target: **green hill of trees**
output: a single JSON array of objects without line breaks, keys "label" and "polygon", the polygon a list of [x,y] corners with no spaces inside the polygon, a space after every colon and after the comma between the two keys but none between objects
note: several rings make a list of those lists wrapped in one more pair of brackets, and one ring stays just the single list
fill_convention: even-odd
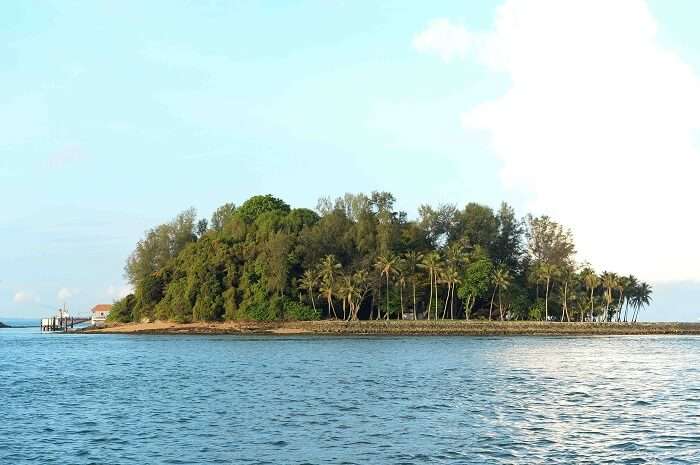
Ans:
[{"label": "green hill of trees", "polygon": [[254,196],[241,205],[226,204],[217,209],[210,220],[196,218],[195,210],[186,210],[170,222],[149,230],[129,258],[124,270],[136,292],[116,302],[110,315],[112,321],[172,320],[177,321],[249,320],[378,319],[386,318],[590,321],[636,321],[639,311],[651,302],[651,287],[632,276],[620,276],[611,272],[597,273],[587,265],[575,262],[575,245],[570,231],[547,216],[518,218],[512,208],[504,202],[497,211],[473,202],[460,209],[453,205],[421,206],[416,220],[395,209],[395,197],[386,191],[369,194],[347,194],[339,199],[320,198],[316,210],[292,207],[272,195]]}]

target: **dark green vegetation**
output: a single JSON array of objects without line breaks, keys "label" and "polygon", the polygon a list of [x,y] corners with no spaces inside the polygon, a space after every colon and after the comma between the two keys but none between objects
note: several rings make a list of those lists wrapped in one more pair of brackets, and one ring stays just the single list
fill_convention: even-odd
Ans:
[{"label": "dark green vegetation", "polygon": [[651,287],[633,277],[606,272],[600,274],[574,260],[575,248],[571,232],[547,216],[517,218],[513,209],[505,203],[497,210],[471,202],[461,210],[452,205],[420,206],[418,220],[409,220],[406,213],[394,210],[395,198],[387,192],[374,192],[369,196],[348,194],[333,201],[327,198],[320,199],[316,211],[293,208],[271,195],[252,197],[239,207],[227,203],[216,211],[210,220],[197,220],[194,210],[186,210],[169,223],[148,231],[128,260],[125,271],[136,292],[115,303],[109,318],[113,321],[170,320],[180,322],[230,320],[398,319],[481,319],[586,322],[636,322],[639,311],[651,302]]},{"label": "dark green vegetation", "polygon": [[0,322],[0,328],[8,328],[10,327],[4,324],[5,323]]}]

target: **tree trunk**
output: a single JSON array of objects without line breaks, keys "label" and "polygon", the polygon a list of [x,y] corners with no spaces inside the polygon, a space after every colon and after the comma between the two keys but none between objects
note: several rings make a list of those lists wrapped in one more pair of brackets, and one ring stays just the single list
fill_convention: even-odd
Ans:
[{"label": "tree trunk", "polygon": [[492,319],[492,312],[495,296],[498,286],[496,286],[495,288],[494,286],[494,291],[492,295],[492,298],[490,303],[489,316],[489,321],[493,320]]},{"label": "tree trunk", "polygon": [[399,316],[399,319],[403,319],[404,310],[403,293],[404,281],[401,281],[399,285],[400,285],[400,310],[401,312]]},{"label": "tree trunk", "polygon": [[428,306],[426,314],[427,314],[427,319],[430,320],[430,313],[432,309],[433,288],[432,272],[432,268],[429,272],[430,289],[430,293]]},{"label": "tree trunk", "polygon": [[386,319],[390,319],[389,303],[390,294],[389,296],[389,274],[387,271],[386,278],[386,292],[387,306],[385,310],[385,317]]},{"label": "tree trunk", "polygon": [[435,318],[436,322],[438,318],[438,306],[439,304],[438,293],[437,274],[434,274],[435,297]]},{"label": "tree trunk", "polygon": [[447,293],[444,306],[442,315],[442,319],[444,320],[446,315],[446,312],[448,305],[450,294],[450,286],[448,282],[447,287]]},{"label": "tree trunk", "polygon": [[502,304],[502,294],[500,286],[498,291],[499,303],[499,308],[500,318],[502,322],[504,319]]},{"label": "tree trunk", "polygon": [[548,314],[548,299],[550,283],[550,278],[548,277],[546,281],[545,300],[545,321],[549,321]]},{"label": "tree trunk", "polygon": [[454,283],[452,284],[451,297],[451,301],[450,305],[451,313],[451,319],[454,320]]},{"label": "tree trunk", "polygon": [[414,321],[417,320],[416,298],[416,284],[415,275],[412,281],[413,301],[413,311]]},{"label": "tree trunk", "polygon": [[315,301],[312,290],[310,287],[309,292],[309,296],[312,303],[313,310],[315,311],[316,309],[315,305]]}]

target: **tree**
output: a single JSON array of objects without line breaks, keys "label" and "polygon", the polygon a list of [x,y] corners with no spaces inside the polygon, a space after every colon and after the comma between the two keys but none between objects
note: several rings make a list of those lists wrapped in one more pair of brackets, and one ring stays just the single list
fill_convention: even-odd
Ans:
[{"label": "tree", "polygon": [[617,275],[613,273],[608,272],[604,272],[601,276],[600,281],[605,291],[604,294],[604,299],[606,304],[604,313],[603,317],[603,321],[607,322],[610,318],[610,306],[613,300],[612,290],[619,288],[619,280]]},{"label": "tree", "polygon": [[412,298],[413,306],[412,308],[414,320],[417,320],[417,305],[416,290],[419,273],[424,256],[423,254],[414,250],[406,252],[403,256],[402,267],[404,271],[403,274],[406,275],[411,282],[412,288]]},{"label": "tree", "polygon": [[427,271],[429,277],[430,295],[427,310],[427,318],[430,319],[430,313],[434,295],[435,302],[435,319],[437,320],[438,311],[437,280],[438,275],[441,268],[441,260],[439,254],[436,252],[432,252],[424,256],[421,266]]},{"label": "tree", "polygon": [[555,265],[546,262],[542,262],[538,267],[538,274],[540,278],[544,280],[545,286],[545,321],[549,321],[549,310],[548,312],[549,295],[552,281],[558,276],[559,270]]},{"label": "tree", "polygon": [[485,250],[492,250],[498,236],[499,228],[498,221],[491,208],[486,206],[475,203],[468,203],[463,210],[456,215],[456,224],[452,229],[452,240],[467,240],[473,246],[479,245]]},{"label": "tree", "polygon": [[544,263],[556,266],[561,266],[570,263],[575,252],[575,248],[571,232],[547,216],[535,217],[529,214],[528,219],[527,237],[528,239],[528,253],[535,263]]},{"label": "tree", "polygon": [[335,290],[335,279],[342,266],[336,261],[335,255],[327,255],[321,262],[319,269],[319,273],[321,281],[321,287],[320,289],[321,293],[326,299],[329,317],[333,314],[333,318],[337,319],[337,314],[335,313],[335,309],[333,305],[333,298]]},{"label": "tree", "polygon": [[[389,305],[390,300],[389,287],[391,277],[398,274],[399,257],[391,253],[378,257],[375,267],[380,273],[380,277],[386,277],[386,302],[385,315],[388,320],[391,311]],[[379,315],[381,318],[381,311],[379,311]]]},{"label": "tree", "polygon": [[[594,270],[589,267],[587,267],[582,270],[581,275],[583,281],[586,288],[589,293],[590,303],[590,320],[593,321],[594,315],[594,290],[598,287],[599,283],[599,279],[597,275]],[[582,316],[582,322],[583,320],[583,314]]]},{"label": "tree", "polygon": [[[507,269],[501,267],[496,270],[493,276],[493,282],[495,290],[498,294],[499,306],[500,319],[504,320],[503,308],[502,299],[502,292],[507,289],[510,285],[512,279],[510,273]],[[491,320],[491,310],[488,318]],[[493,298],[492,300],[492,306],[493,304]]]},{"label": "tree", "polygon": [[628,311],[629,307],[634,295],[640,284],[637,278],[633,275],[629,275],[626,279],[625,300],[625,305],[624,322],[628,322]]},{"label": "tree", "polygon": [[562,308],[562,312],[561,321],[565,318],[568,323],[570,320],[568,306],[570,295],[570,288],[576,283],[576,274],[573,267],[567,266],[558,271],[558,277],[560,281]]},{"label": "tree", "polygon": [[198,238],[200,238],[204,236],[208,230],[208,221],[205,219],[200,219],[197,223],[196,230],[196,234]]},{"label": "tree", "polygon": [[652,298],[651,299],[652,290],[651,286],[645,282],[641,282],[634,291],[632,303],[634,311],[632,322],[636,324],[638,316],[640,310],[645,307],[650,305]]},{"label": "tree", "polygon": [[456,284],[460,283],[461,279],[459,273],[454,265],[450,264],[443,272],[442,276],[444,281],[447,285],[447,293],[442,317],[444,320],[447,307],[449,300],[450,308],[450,319],[454,320],[454,289]]},{"label": "tree", "polygon": [[135,250],[129,257],[125,268],[125,272],[131,284],[136,286],[148,276],[165,268],[189,243],[196,241],[195,228],[196,213],[194,209],[188,209],[176,216],[171,222],[159,226],[147,232],[146,237],[138,242]]},{"label": "tree", "polygon": [[233,215],[235,213],[236,207],[233,203],[226,203],[218,208],[212,215],[211,222],[211,228],[215,231],[221,231]]},{"label": "tree", "polygon": [[318,284],[318,275],[315,271],[311,270],[306,270],[301,278],[299,282],[299,286],[300,290],[304,290],[308,292],[308,296],[312,304],[312,307],[314,311],[316,310],[315,303],[314,292]]},{"label": "tree", "polygon": [[493,260],[497,265],[504,266],[511,270],[519,271],[521,263],[520,263],[523,252],[522,240],[524,229],[521,221],[517,220],[514,209],[503,201],[496,216],[498,227],[498,231],[491,248],[491,253]]},{"label": "tree", "polygon": [[247,223],[252,223],[261,215],[267,212],[278,211],[284,213],[290,213],[290,206],[280,199],[269,194],[252,197],[242,204],[235,212],[235,214],[242,218]]},{"label": "tree", "polygon": [[461,278],[461,283],[458,291],[458,295],[464,304],[465,312],[465,318],[469,319],[476,300],[486,295],[490,287],[490,282],[493,271],[493,265],[489,259],[484,254],[480,254],[471,260],[467,265]]}]

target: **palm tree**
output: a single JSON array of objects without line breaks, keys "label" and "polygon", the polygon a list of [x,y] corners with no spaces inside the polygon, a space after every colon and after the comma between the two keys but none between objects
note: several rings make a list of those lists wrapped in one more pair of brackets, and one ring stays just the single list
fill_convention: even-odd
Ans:
[{"label": "palm tree", "polygon": [[601,276],[601,284],[605,290],[604,297],[606,304],[604,316],[604,320],[606,323],[609,319],[610,306],[613,300],[612,291],[619,287],[619,282],[618,277],[615,273],[605,272]]},{"label": "palm tree", "polygon": [[[594,292],[599,284],[599,280],[597,275],[594,270],[588,267],[581,271],[581,276],[583,280],[585,286],[589,293],[590,297],[590,320],[593,321],[594,309]],[[582,322],[583,320],[583,314],[582,316]]]},{"label": "palm tree", "polygon": [[338,292],[343,299],[344,307],[345,309],[345,302],[347,302],[349,309],[348,319],[357,320],[358,318],[358,313],[363,300],[369,290],[369,285],[368,272],[364,270],[360,270],[351,275],[343,275],[340,282],[342,283]]},{"label": "palm tree", "polygon": [[562,294],[562,321],[565,316],[568,323],[570,320],[568,309],[569,295],[569,289],[572,284],[574,284],[576,275],[572,267],[568,266],[560,270],[559,275],[561,292]]},{"label": "palm tree", "polygon": [[300,280],[298,285],[299,289],[307,291],[312,304],[313,309],[316,310],[315,304],[314,291],[318,284],[318,277],[317,273],[311,270],[306,270],[303,274]]},{"label": "palm tree", "polygon": [[419,274],[419,270],[422,266],[421,262],[422,262],[424,258],[423,254],[413,250],[405,253],[403,256],[403,265],[404,273],[401,275],[407,275],[411,282],[412,286],[413,312],[414,320],[416,320],[416,291],[417,281]]},{"label": "palm tree", "polygon": [[[499,267],[495,272],[493,277],[494,291],[495,294],[496,290],[498,294],[500,319],[502,320],[504,319],[502,302],[502,291],[506,289],[510,286],[511,282],[511,276],[509,271],[503,267]],[[490,312],[489,319],[491,319],[491,310]],[[492,301],[493,304],[493,298]]]},{"label": "palm tree", "polygon": [[449,301],[450,309],[450,319],[454,320],[454,292],[455,284],[460,282],[460,276],[458,271],[454,266],[450,265],[449,267],[442,272],[442,279],[447,285],[447,294],[445,302],[445,306],[443,312],[443,320],[445,317],[446,311]]},{"label": "palm tree", "polygon": [[332,312],[334,318],[338,319],[332,301],[335,290],[335,279],[338,272],[341,268],[341,264],[337,262],[334,255],[327,255],[321,262],[319,269],[319,273],[322,285],[320,290],[322,295],[326,298],[328,309],[329,318]]},{"label": "palm tree", "polygon": [[430,319],[430,313],[433,300],[433,289],[435,289],[435,319],[437,320],[438,307],[437,296],[437,277],[441,266],[439,253],[435,252],[432,252],[425,256],[422,262],[422,267],[427,270],[429,275],[430,295],[427,313],[428,319]]},{"label": "palm tree", "polygon": [[549,263],[541,263],[538,268],[538,274],[545,283],[545,321],[549,321],[548,306],[548,301],[550,289],[550,285],[553,279],[557,276],[558,272],[558,268],[554,265]]},{"label": "palm tree", "polygon": [[640,310],[644,307],[650,305],[652,298],[651,296],[652,292],[652,288],[647,282],[643,282],[639,284],[634,293],[633,300],[633,304],[635,311],[632,322],[636,324],[638,316]]},{"label": "palm tree", "polygon": [[632,275],[628,275],[626,278],[625,299],[625,309],[623,322],[628,322],[628,312],[634,293],[639,286],[639,282],[637,278]]},{"label": "palm tree", "polygon": [[391,276],[398,274],[399,257],[389,252],[388,254],[378,257],[375,267],[380,273],[380,277],[386,276],[386,306],[385,310],[386,318],[390,317],[389,301],[390,297],[389,292],[389,285]]},{"label": "palm tree", "polygon": [[352,275],[342,274],[339,279],[339,283],[338,285],[337,292],[341,298],[342,302],[343,320],[347,319],[351,316],[352,312],[346,314],[346,303],[349,307],[350,298],[349,295],[353,292],[353,288]]}]

